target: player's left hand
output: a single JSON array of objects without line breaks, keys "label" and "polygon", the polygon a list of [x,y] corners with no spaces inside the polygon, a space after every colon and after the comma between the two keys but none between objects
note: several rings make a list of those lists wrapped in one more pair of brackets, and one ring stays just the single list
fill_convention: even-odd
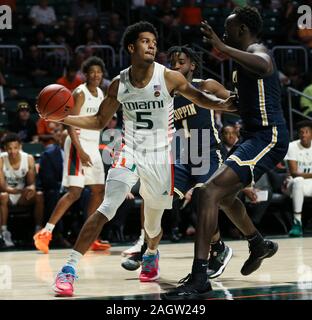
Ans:
[{"label": "player's left hand", "polygon": [[36,192],[32,187],[28,186],[24,188],[22,194],[26,200],[29,200],[34,197]]},{"label": "player's left hand", "polygon": [[225,48],[225,45],[221,40],[216,34],[213,30],[211,26],[208,24],[206,20],[205,20],[201,22],[201,27],[200,29],[203,34],[204,34],[203,39],[204,42],[209,43],[214,47],[218,49],[219,51],[223,52]]},{"label": "player's left hand", "polygon": [[236,105],[237,97],[236,95],[232,95],[225,100],[224,99],[223,105],[223,109],[222,111],[232,112],[236,112],[238,110]]},{"label": "player's left hand", "polygon": [[257,189],[251,188],[245,188],[243,191],[245,195],[250,201],[250,202],[254,204],[257,203]]}]

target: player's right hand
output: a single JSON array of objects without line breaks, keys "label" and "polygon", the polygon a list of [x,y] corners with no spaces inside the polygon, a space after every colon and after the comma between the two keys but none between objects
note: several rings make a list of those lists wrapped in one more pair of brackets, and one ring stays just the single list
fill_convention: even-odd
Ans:
[{"label": "player's right hand", "polygon": [[86,167],[89,167],[93,166],[92,160],[91,159],[89,155],[82,150],[79,150],[78,152],[82,165]]}]

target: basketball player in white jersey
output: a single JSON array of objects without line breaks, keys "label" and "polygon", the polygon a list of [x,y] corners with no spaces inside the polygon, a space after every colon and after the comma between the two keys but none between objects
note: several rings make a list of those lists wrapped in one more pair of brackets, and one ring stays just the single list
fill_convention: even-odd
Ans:
[{"label": "basketball player in white jersey", "polygon": [[157,32],[153,25],[147,22],[140,22],[126,28],[123,38],[123,45],[130,55],[131,59],[131,66],[121,72],[119,76],[114,79],[109,87],[108,93],[95,116],[69,116],[63,120],[65,124],[87,129],[102,130],[121,104],[123,109],[124,131],[124,144],[113,166],[108,173],[104,201],[93,215],[88,218],[81,231],[73,250],[70,254],[65,265],[55,278],[54,290],[57,296],[72,296],[77,266],[80,259],[100,232],[104,224],[113,218],[118,208],[122,203],[134,184],[140,179],[141,185],[140,193],[144,200],[144,226],[147,238],[147,250],[143,257],[142,267],[139,279],[143,282],[153,281],[159,278],[159,269],[158,262],[159,258],[158,245],[162,235],[161,220],[164,209],[170,209],[172,205],[173,185],[173,179],[172,164],[170,160],[170,142],[173,132],[173,94],[176,90],[193,102],[206,108],[231,111],[235,109],[232,104],[233,98],[222,100],[206,94],[193,87],[181,73],[167,69],[154,61],[157,48]]},{"label": "basketball player in white jersey", "polygon": [[297,126],[299,135],[299,139],[294,141],[289,144],[288,152],[285,158],[287,161],[290,176],[287,182],[287,190],[291,197],[292,198],[294,215],[293,225],[289,233],[289,236],[294,237],[301,237],[303,233],[301,217],[304,200],[304,197],[312,197],[312,121],[305,120],[298,123]]},{"label": "basketball player in white jersey", "polygon": [[[48,254],[49,248],[49,243],[52,238],[52,232],[56,224],[75,201],[79,199],[85,186],[89,186],[91,190],[91,196],[88,205],[88,215],[91,215],[102,202],[104,193],[104,182],[105,178],[103,162],[99,150],[99,131],[84,129],[76,129],[69,126],[68,131],[69,134],[65,141],[64,150],[64,157],[63,178],[62,185],[66,187],[68,191],[58,202],[49,220],[44,228],[34,236],[36,249]],[[99,57],[91,57],[82,64],[82,70],[86,77],[86,82],[77,87],[73,93],[75,104],[72,114],[85,116],[97,113],[98,109],[104,98],[103,91],[99,88],[105,68],[104,62]],[[96,240],[92,245],[92,250],[103,250],[108,249],[110,245]]]},{"label": "basketball player in white jersey", "polygon": [[9,132],[3,141],[5,152],[1,153],[0,158],[0,228],[1,226],[0,232],[7,247],[12,247],[14,244],[11,238],[11,233],[7,228],[7,224],[10,206],[27,206],[34,205],[34,215],[36,227],[35,232],[42,228],[43,216],[43,196],[42,192],[36,191],[35,182],[35,178],[36,174],[35,169],[35,161],[32,155],[30,155],[22,151],[22,146],[21,141],[17,134]]}]

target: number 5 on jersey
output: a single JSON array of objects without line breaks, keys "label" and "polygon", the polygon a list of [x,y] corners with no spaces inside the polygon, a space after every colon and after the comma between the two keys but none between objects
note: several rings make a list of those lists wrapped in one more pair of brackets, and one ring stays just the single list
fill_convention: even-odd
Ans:
[{"label": "number 5 on jersey", "polygon": [[[153,128],[153,124],[152,120],[147,118],[153,114],[150,112],[137,112],[136,115],[136,120],[137,124],[136,129],[151,129]],[[144,125],[139,125],[142,124]]]}]

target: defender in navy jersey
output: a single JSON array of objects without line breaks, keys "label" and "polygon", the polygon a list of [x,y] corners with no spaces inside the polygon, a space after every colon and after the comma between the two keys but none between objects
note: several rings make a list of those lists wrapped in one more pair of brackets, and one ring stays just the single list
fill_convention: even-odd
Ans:
[{"label": "defender in navy jersey", "polygon": [[[174,189],[173,208],[174,222],[177,229],[178,226],[181,201],[189,189],[193,188],[192,199],[192,204],[197,212],[198,189],[218,170],[222,163],[222,156],[219,146],[221,141],[219,137],[218,131],[215,125],[214,110],[203,109],[177,93],[174,99],[174,121],[177,135],[176,136],[176,155],[174,167]],[[168,59],[172,70],[181,72],[192,85],[202,91],[208,92],[215,95],[220,98],[227,99],[230,95],[230,91],[226,90],[221,84],[212,79],[203,80],[192,78],[199,63],[195,53],[191,48],[184,46],[173,46],[168,51]],[[232,249],[225,245],[221,238],[217,227],[211,243],[210,257],[208,261],[208,274],[209,278],[215,278],[222,274],[232,255]],[[194,159],[194,154],[198,155],[198,159]]]},{"label": "defender in navy jersey", "polygon": [[230,57],[239,65],[237,71],[233,76],[240,102],[239,111],[243,121],[242,142],[211,179],[200,189],[198,215],[198,226],[195,244],[195,255],[191,273],[182,281],[182,285],[167,293],[164,297],[170,299],[198,298],[212,290],[207,275],[207,261],[209,250],[208,246],[216,229],[218,221],[218,207],[226,208],[227,214],[233,222],[246,236],[249,243],[250,255],[241,269],[242,275],[248,275],[259,268],[264,258],[268,258],[274,255],[278,248],[277,243],[264,239],[254,226],[247,214],[244,205],[236,196],[243,187],[259,179],[262,174],[273,168],[283,159],[287,152],[289,140],[287,131],[281,108],[278,76],[273,60],[265,47],[257,42],[262,26],[262,19],[256,8],[250,7],[238,8],[226,19],[225,25],[224,44],[207,23],[203,21],[201,30],[204,34],[204,40]]}]

